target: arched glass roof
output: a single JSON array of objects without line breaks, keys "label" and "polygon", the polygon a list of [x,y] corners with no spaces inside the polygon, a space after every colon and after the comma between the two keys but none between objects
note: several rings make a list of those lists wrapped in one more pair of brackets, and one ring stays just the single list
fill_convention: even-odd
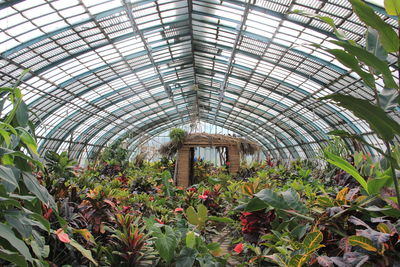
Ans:
[{"label": "arched glass roof", "polygon": [[[35,114],[31,119],[35,122],[41,151],[70,149],[75,157],[96,154],[105,144],[127,135],[131,143],[136,145],[173,127],[200,121],[226,129],[250,138],[262,144],[266,152],[277,157],[312,157],[327,138],[326,133],[335,128],[362,135],[373,144],[380,146],[380,140],[372,134],[367,124],[340,107],[317,98],[336,92],[349,94],[372,101],[372,93],[364,87],[359,77],[322,50],[306,45],[311,42],[334,48],[330,41],[335,38],[330,28],[318,20],[288,13],[297,9],[313,12],[332,17],[340,29],[360,44],[364,44],[364,28],[346,0],[315,1],[311,0],[73,0],[66,1],[38,0],[0,0],[0,86],[10,86],[24,69],[31,69],[20,86],[30,107]],[[381,7],[371,4],[388,23],[395,26],[397,21],[387,16]],[[393,55],[388,55],[394,72],[397,58]],[[392,113],[392,118],[399,119],[399,113]]]}]

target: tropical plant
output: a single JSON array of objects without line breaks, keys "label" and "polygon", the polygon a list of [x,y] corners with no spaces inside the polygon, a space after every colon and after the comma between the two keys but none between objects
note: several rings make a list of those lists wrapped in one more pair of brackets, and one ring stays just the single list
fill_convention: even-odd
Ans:
[{"label": "tropical plant", "polygon": [[129,214],[125,215],[121,214],[115,214],[115,220],[118,227],[114,228],[109,227],[107,228],[112,234],[110,243],[107,248],[107,252],[109,261],[108,263],[112,266],[120,265],[121,266],[153,266],[156,258],[152,249],[149,245],[149,241],[151,241],[149,234],[145,234],[145,227],[139,225],[141,218],[139,217],[135,218],[134,216]]},{"label": "tropical plant", "polygon": [[46,165],[50,174],[55,178],[69,178],[75,176],[74,171],[74,166],[78,163],[74,160],[69,158],[69,154],[65,151],[59,154],[53,151],[46,151],[45,155]]},{"label": "tropical plant", "polygon": [[[394,75],[390,70],[389,64],[387,58],[388,53],[397,53],[398,58],[398,71],[400,75],[400,52],[399,37],[392,27],[381,19],[372,8],[360,0],[349,0],[355,13],[359,18],[367,26],[366,39],[366,46],[362,47],[355,42],[347,38],[344,33],[337,28],[331,18],[299,11],[295,12],[320,19],[332,27],[339,40],[330,41],[340,48],[336,49],[330,49],[317,46],[332,55],[340,62],[359,75],[367,88],[373,92],[375,103],[371,103],[370,101],[356,98],[350,95],[334,94],[323,97],[321,100],[332,100],[338,105],[349,110],[357,117],[367,122],[371,128],[386,145],[386,152],[373,146],[364,140],[361,136],[348,133],[342,130],[334,131],[330,133],[336,135],[346,138],[354,139],[368,146],[370,146],[386,158],[390,165],[391,173],[391,177],[396,191],[397,203],[400,203],[400,192],[397,178],[395,174],[395,169],[399,169],[399,165],[392,155],[392,144],[396,136],[400,135],[400,124],[390,117],[387,113],[399,106],[399,85],[395,83]],[[385,0],[385,8],[388,14],[399,17],[400,11],[397,0]],[[325,153],[331,163],[348,171],[348,166],[342,165],[343,162],[336,157],[331,157],[331,154]],[[376,81],[382,80],[385,88],[379,92]],[[361,184],[366,191],[368,191],[366,182],[355,177]]]},{"label": "tropical plant", "polygon": [[267,212],[264,210],[257,210],[259,211],[247,212],[242,212],[240,217],[240,221],[242,226],[242,233],[244,237],[244,240],[250,243],[258,243],[260,235],[264,235],[271,230],[271,223],[276,217],[274,210],[271,210]]},{"label": "tropical plant", "polygon": [[174,128],[170,131],[169,136],[171,140],[171,141],[177,144],[182,144],[184,141],[187,134],[188,133],[184,130],[179,128]]},{"label": "tropical plant", "polygon": [[[50,233],[50,224],[41,214],[41,207],[42,203],[56,212],[57,207],[53,198],[48,192],[38,181],[31,171],[44,168],[39,160],[33,125],[29,120],[29,110],[22,98],[21,90],[17,88],[20,80],[11,88],[0,88],[2,95],[1,108],[7,99],[11,102],[12,108],[0,121],[0,210],[0,259],[13,263],[19,266],[28,266],[28,264],[40,266],[46,266],[44,259],[48,256],[49,248],[44,241],[43,233]],[[22,77],[27,71],[20,76]]]},{"label": "tropical plant", "polygon": [[101,155],[101,159],[109,165],[113,166],[114,165],[124,166],[127,162],[128,158],[128,151],[127,149],[123,147],[122,140],[119,139],[113,143],[109,146],[105,148]]},{"label": "tropical plant", "polygon": [[108,199],[101,186],[95,188],[90,190],[86,195],[86,197],[78,207],[83,216],[88,223],[91,229],[95,234],[105,233],[105,223],[111,221],[113,217],[113,212],[116,206],[114,202]]},{"label": "tropical plant", "polygon": [[76,161],[70,159],[67,152],[63,152],[59,154],[53,151],[46,151],[45,156],[46,164],[48,173],[46,171],[44,177],[44,182],[46,187],[53,195],[58,196],[65,194],[67,189],[66,182],[71,178],[75,177],[74,168]]},{"label": "tropical plant", "polygon": [[207,207],[201,204],[200,203],[197,207],[197,212],[191,205],[186,211],[186,213],[188,221],[191,224],[197,226],[199,230],[204,230],[205,225],[208,218],[208,211]]},{"label": "tropical plant", "polygon": [[275,253],[270,256],[265,256],[265,258],[271,260],[279,266],[286,267],[300,267],[309,262],[312,254],[324,246],[320,244],[323,240],[323,235],[319,230],[308,233],[302,242],[292,242],[292,250],[281,250],[281,253]]},{"label": "tropical plant", "polygon": [[225,266],[227,261],[223,258],[218,257],[223,255],[222,250],[219,243],[211,243],[207,244],[201,236],[193,231],[188,231],[185,237],[184,242],[184,247],[180,251],[176,258],[176,266],[179,267],[192,266],[196,266],[196,262],[202,266]]}]

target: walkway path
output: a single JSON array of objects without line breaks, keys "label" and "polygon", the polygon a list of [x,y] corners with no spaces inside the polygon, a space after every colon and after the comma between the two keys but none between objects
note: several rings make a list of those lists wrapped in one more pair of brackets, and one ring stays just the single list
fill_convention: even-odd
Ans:
[{"label": "walkway path", "polygon": [[[231,233],[228,228],[223,228],[219,234],[220,235],[216,235],[212,238],[212,242],[216,242],[219,243],[223,252],[223,255],[228,253],[232,253],[233,248],[232,243],[232,238]],[[229,258],[228,262],[228,266],[237,266],[241,263],[236,259],[235,255],[234,255]]]}]

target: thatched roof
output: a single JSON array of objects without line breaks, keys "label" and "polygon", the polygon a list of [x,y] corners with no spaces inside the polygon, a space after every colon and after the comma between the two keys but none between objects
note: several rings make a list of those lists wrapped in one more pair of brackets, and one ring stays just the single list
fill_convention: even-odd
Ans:
[{"label": "thatched roof", "polygon": [[201,144],[203,147],[205,143],[211,147],[216,146],[220,146],[223,144],[238,145],[240,153],[248,155],[253,155],[260,151],[261,147],[256,143],[241,137],[236,137],[225,135],[219,134],[197,133],[193,133],[187,135],[183,143],[177,143],[170,141],[164,144],[160,147],[159,152],[164,156],[170,157],[174,156],[179,149],[184,145],[191,145],[196,146],[196,144]]}]

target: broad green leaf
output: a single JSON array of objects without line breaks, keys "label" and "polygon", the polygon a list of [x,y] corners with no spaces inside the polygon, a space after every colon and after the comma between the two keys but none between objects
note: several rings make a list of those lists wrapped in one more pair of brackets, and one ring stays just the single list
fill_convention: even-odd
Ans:
[{"label": "broad green leaf", "polygon": [[197,251],[194,249],[186,247],[184,247],[180,252],[180,253],[176,259],[176,263],[175,266],[178,267],[186,267],[193,266],[194,262],[195,262],[196,258]]},{"label": "broad green leaf", "polygon": [[398,90],[393,88],[384,88],[384,89],[379,92],[378,91],[379,104],[382,109],[387,112],[387,111],[391,111],[398,107],[399,107],[399,103],[400,99]]},{"label": "broad green leaf", "polygon": [[199,220],[197,212],[196,212],[192,206],[190,206],[190,207],[186,209],[186,215],[189,222],[190,223],[194,225],[198,225],[199,224]]},{"label": "broad green leaf", "polygon": [[245,207],[245,210],[248,211],[255,211],[267,208],[269,205],[268,204],[257,197],[254,197],[249,201]]},{"label": "broad green leaf", "polygon": [[3,259],[7,261],[15,264],[18,266],[22,267],[26,267],[28,266],[27,262],[23,256],[15,252],[7,250],[3,248],[0,248],[0,259]]},{"label": "broad green leaf", "polygon": [[285,201],[291,209],[295,210],[301,213],[306,213],[309,211],[301,201],[299,196],[297,192],[292,189],[290,189],[286,191],[281,193]]},{"label": "broad green leaf", "polygon": [[1,87],[0,90],[0,92],[7,92],[11,93],[14,92],[14,88],[8,87]]},{"label": "broad green leaf", "polygon": [[[9,124],[11,124],[13,121],[15,117],[15,115],[18,109],[19,104],[23,101],[22,100],[21,98],[17,98],[17,102],[15,102],[15,98],[13,94],[11,94],[10,97],[10,99],[13,104],[13,108],[7,115],[4,120],[4,123]],[[16,89],[15,92],[16,92],[20,89]]]},{"label": "broad green leaf", "polygon": [[32,262],[32,257],[27,246],[26,245],[21,239],[17,238],[12,230],[6,225],[2,223],[0,223],[0,237],[8,241],[10,244],[12,246],[25,257],[25,259],[29,261],[30,262]]},{"label": "broad green leaf", "polygon": [[389,15],[396,16],[400,16],[400,1],[398,0],[384,0],[384,6],[386,11]]},{"label": "broad green leaf", "polygon": [[17,135],[17,132],[14,127],[9,124],[2,122],[0,122],[0,128],[6,129],[7,128],[8,128],[10,132],[16,135]]},{"label": "broad green leaf", "polygon": [[324,155],[326,156],[328,162],[340,168],[348,173],[354,177],[357,181],[364,189],[368,194],[368,187],[367,183],[364,179],[352,165],[348,162],[340,157],[333,154],[327,151],[324,151]]},{"label": "broad green leaf", "polygon": [[170,226],[165,226],[165,234],[159,235],[156,240],[155,243],[156,248],[160,255],[167,263],[168,264],[171,262],[174,257],[177,244],[177,240],[175,234]]},{"label": "broad green leaf", "polygon": [[[32,235],[38,246],[42,249],[46,250],[46,242],[45,238],[42,234],[35,230],[33,230],[32,233]],[[43,258],[48,256],[48,251],[42,251]]]},{"label": "broad green leaf", "polygon": [[354,55],[342,50],[338,49],[327,49],[326,51],[335,56],[337,60],[341,62],[344,65],[348,67],[353,71],[357,73],[363,80],[367,86],[371,88],[375,88],[375,80],[373,75],[369,73],[362,70],[357,59]]},{"label": "broad green leaf", "polygon": [[30,239],[30,245],[35,255],[40,259],[47,258],[49,254],[50,250],[50,249],[49,245],[46,245],[45,242],[45,238],[35,231],[33,231],[34,237],[34,239]]},{"label": "broad green leaf", "polygon": [[26,214],[24,214],[18,211],[19,212],[14,212],[6,213],[5,212],[4,217],[8,223],[10,225],[20,233],[23,238],[27,238],[32,235],[32,227],[31,220],[29,220],[26,216]]},{"label": "broad green leaf", "polygon": [[39,183],[35,177],[32,174],[25,172],[23,174],[23,180],[25,185],[29,191],[30,191],[44,203],[56,211],[57,207],[53,198],[49,193],[46,188],[39,184]]},{"label": "broad green leaf", "polygon": [[[33,241],[32,239],[31,244],[32,249],[37,257],[41,259],[48,257],[50,251],[50,247],[51,246],[47,245],[42,248],[38,247],[37,243],[34,239]],[[39,266],[48,266],[47,262],[42,262],[41,260],[41,265]],[[36,260],[35,258],[34,261]]]},{"label": "broad green leaf", "polygon": [[384,186],[387,186],[392,182],[392,178],[389,176],[382,178],[375,178],[368,181],[367,182],[368,190],[369,194],[378,194],[380,191]]},{"label": "broad green leaf", "polygon": [[91,251],[86,249],[81,245],[77,242],[71,238],[70,243],[67,244],[70,245],[74,247],[76,249],[85,257],[89,260],[96,266],[98,266],[98,264],[94,258],[93,257]]},{"label": "broad green leaf", "polygon": [[374,29],[370,27],[367,28],[366,37],[366,47],[367,51],[374,55],[378,58],[383,61],[386,61],[388,55],[386,51],[381,44],[379,40],[379,32]]},{"label": "broad green leaf", "polygon": [[309,233],[305,238],[303,242],[304,247],[308,250],[306,251],[313,251],[320,246],[320,242],[321,243],[323,239],[323,235],[322,232],[318,231],[314,231],[314,232]]},{"label": "broad green leaf", "polygon": [[314,218],[312,217],[301,214],[293,210],[281,210],[291,215],[307,220],[313,222],[314,220]]},{"label": "broad green leaf", "polygon": [[394,137],[395,134],[400,134],[400,125],[386,114],[381,108],[372,104],[367,100],[359,99],[349,95],[333,94],[320,99],[330,99],[335,101],[338,105],[343,107],[353,112],[355,116],[366,121],[369,125],[379,136],[381,138],[386,141],[391,141]]},{"label": "broad green leaf", "polygon": [[373,242],[369,239],[365,237],[361,236],[357,236],[353,235],[348,238],[350,245],[355,246],[359,246],[366,250],[374,252],[377,252],[377,248],[374,247]]},{"label": "broad green leaf", "polygon": [[363,48],[356,46],[350,44],[342,41],[330,41],[333,43],[344,48],[348,53],[356,57],[360,61],[372,68],[377,72],[382,74],[383,79],[386,87],[389,88],[398,88],[398,87],[389,68],[389,66],[386,62],[381,60],[376,56],[372,54]]},{"label": "broad green leaf", "polygon": [[32,213],[34,214],[29,215],[41,224],[44,228],[46,230],[50,233],[50,222],[47,220],[41,215],[37,213]]},{"label": "broad green leaf", "polygon": [[22,142],[35,154],[38,155],[37,149],[37,145],[35,140],[31,134],[27,131],[24,129],[20,127],[18,127],[16,128],[20,135],[18,136],[20,137]]},{"label": "broad green leaf", "polygon": [[0,166],[0,178],[11,184],[17,188],[18,186],[18,176],[17,178],[11,168],[1,165]]},{"label": "broad green leaf", "polygon": [[0,205],[5,206],[11,206],[21,208],[21,204],[16,200],[11,198],[0,197]]},{"label": "broad green leaf", "polygon": [[289,207],[284,200],[282,196],[281,196],[269,189],[264,189],[254,195],[272,207],[278,209],[290,209]]},{"label": "broad green leaf", "polygon": [[18,158],[24,159],[33,163],[37,166],[41,168],[43,167],[42,163],[40,161],[36,160],[35,160],[29,156],[20,151],[16,151],[9,149],[1,147],[0,148],[0,157],[9,156],[20,157]]},{"label": "broad green leaf", "polygon": [[298,240],[301,240],[304,236],[307,231],[307,230],[309,226],[308,224],[302,225],[304,224],[299,224],[293,229],[292,229],[290,234]]},{"label": "broad green leaf", "polygon": [[24,127],[26,127],[28,124],[29,119],[28,108],[24,101],[21,101],[18,106],[17,110],[16,111],[16,118],[18,122],[19,126]]},{"label": "broad green leaf", "polygon": [[11,145],[10,144],[10,136],[8,132],[2,129],[0,129],[0,134],[3,138],[7,146]]},{"label": "broad green leaf", "polygon": [[208,219],[214,221],[225,223],[233,223],[236,221],[230,218],[225,217],[209,216]]},{"label": "broad green leaf", "polygon": [[33,170],[32,166],[29,163],[28,165],[28,161],[24,159],[19,157],[15,157],[14,160],[14,165],[15,167],[23,172],[26,172],[31,173]]},{"label": "broad green leaf", "polygon": [[186,244],[186,246],[189,248],[194,248],[196,244],[196,236],[194,232],[193,231],[189,231],[186,235],[186,240],[185,238]]},{"label": "broad green leaf", "polygon": [[205,222],[207,219],[208,214],[208,210],[207,207],[202,204],[200,204],[197,206],[197,210],[199,218],[200,221]]},{"label": "broad green leaf", "polygon": [[11,193],[10,192],[9,197],[10,197],[22,200],[25,200],[30,202],[36,199],[34,196],[27,195],[23,195]]},{"label": "broad green leaf", "polygon": [[[14,158],[10,155],[6,154],[6,155],[1,156],[1,161],[3,165],[14,165]],[[1,151],[1,147],[0,149]]]},{"label": "broad green leaf", "polygon": [[379,16],[375,14],[374,10],[362,1],[360,0],[349,0],[351,3],[354,11],[360,19],[362,21],[367,25],[375,29],[379,32],[379,38],[383,46],[387,52],[398,52],[399,46],[399,39],[396,33],[391,26],[385,23]]}]

